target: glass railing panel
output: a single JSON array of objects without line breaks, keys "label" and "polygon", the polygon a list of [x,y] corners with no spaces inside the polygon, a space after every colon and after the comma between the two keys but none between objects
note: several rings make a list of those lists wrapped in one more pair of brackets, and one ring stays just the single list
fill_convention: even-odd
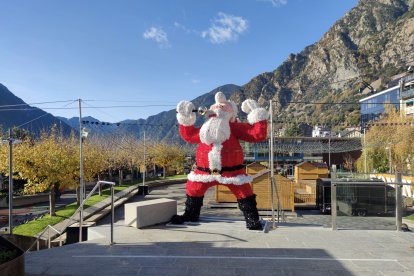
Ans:
[{"label": "glass railing panel", "polygon": [[395,205],[395,188],[383,182],[375,182],[371,180],[350,180],[349,184],[337,183],[337,229],[378,230],[396,230]]}]

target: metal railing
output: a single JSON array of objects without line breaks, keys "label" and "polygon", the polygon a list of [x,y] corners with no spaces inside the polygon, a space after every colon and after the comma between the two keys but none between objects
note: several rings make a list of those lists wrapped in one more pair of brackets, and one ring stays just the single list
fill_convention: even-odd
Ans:
[{"label": "metal railing", "polygon": [[83,217],[82,213],[83,207],[88,199],[89,199],[100,185],[111,185],[111,230],[110,245],[114,244],[113,238],[114,208],[114,190],[115,182],[103,181],[98,181],[86,198],[83,200],[78,208],[72,215],[68,220],[66,224],[60,231],[50,225],[46,226],[46,228],[41,232],[33,243],[26,251],[30,251],[36,243],[37,247],[37,250],[39,250],[40,244],[40,240],[47,231],[48,235],[48,248],[52,247],[51,246],[51,241],[50,228],[59,235],[59,246],[62,246],[63,242],[62,241],[62,236],[70,225],[71,226],[73,223],[78,221],[75,218],[79,212],[80,216],[79,223],[79,231],[80,235],[79,242],[83,241],[82,240],[82,235]]},{"label": "metal railing", "polygon": [[389,186],[394,187],[395,195],[395,225],[397,231],[402,231],[402,216],[403,202],[402,189],[403,185],[410,186],[414,186],[414,184],[408,183],[403,183],[401,173],[396,173],[395,178],[395,182],[385,182],[375,181],[371,182],[365,181],[359,181],[356,179],[350,179],[338,178],[336,179],[332,178],[330,195],[331,197],[331,208],[332,230],[338,230],[337,224],[338,210],[338,186],[346,187],[351,185],[355,187],[362,186],[369,188],[370,184],[374,189],[374,186],[382,185],[385,187]]}]

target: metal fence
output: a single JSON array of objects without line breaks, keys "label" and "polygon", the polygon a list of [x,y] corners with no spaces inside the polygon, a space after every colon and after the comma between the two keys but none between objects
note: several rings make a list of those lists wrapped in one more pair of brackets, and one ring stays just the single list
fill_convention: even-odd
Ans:
[{"label": "metal fence", "polygon": [[328,187],[330,190],[330,206],[332,222],[332,230],[338,230],[338,219],[345,217],[355,217],[354,220],[360,223],[361,220],[357,221],[357,217],[379,217],[386,218],[390,223],[390,218],[394,220],[395,230],[402,231],[402,217],[404,205],[402,190],[404,186],[414,186],[410,183],[403,183],[401,173],[396,173],[394,182],[385,182],[379,179],[370,178],[368,174],[363,175],[359,174],[337,174],[333,172],[330,185]]}]

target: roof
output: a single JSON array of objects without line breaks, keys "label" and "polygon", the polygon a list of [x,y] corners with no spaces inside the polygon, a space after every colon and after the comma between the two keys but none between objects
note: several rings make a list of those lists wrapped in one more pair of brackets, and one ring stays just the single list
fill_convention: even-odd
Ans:
[{"label": "roof", "polygon": [[315,162],[311,162],[306,161],[302,162],[296,165],[298,167],[299,167],[306,164],[310,164],[316,167],[321,168],[326,168],[328,167],[326,163]]},{"label": "roof", "polygon": [[377,93],[369,96],[365,98],[359,100],[360,104],[361,103],[369,99],[374,98],[378,96],[394,90],[397,89],[399,89],[399,85],[397,85]]}]

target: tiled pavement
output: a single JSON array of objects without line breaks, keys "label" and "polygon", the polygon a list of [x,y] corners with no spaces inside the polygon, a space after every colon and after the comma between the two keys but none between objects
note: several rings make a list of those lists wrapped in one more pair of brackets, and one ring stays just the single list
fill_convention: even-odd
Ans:
[{"label": "tiled pavement", "polygon": [[[115,245],[109,245],[109,226],[106,217],[90,234],[97,238],[87,242],[36,252],[31,252],[26,255],[26,275],[414,275],[414,233],[389,230],[355,230],[357,226],[370,227],[379,223],[379,228],[392,226],[394,222],[392,218],[353,218],[350,222],[338,220],[338,224],[341,230],[335,231],[330,230],[330,216],[322,216],[312,212],[300,212],[297,217],[289,216],[273,230],[268,233],[247,230],[241,218],[241,213],[235,208],[210,208],[209,203],[214,193],[211,189],[206,197],[202,212],[203,218],[199,223],[181,226],[159,225],[143,229],[138,229],[123,226],[123,208],[117,208],[114,236]],[[172,185],[154,189],[148,198],[161,197],[176,198],[180,205],[178,211],[182,210],[185,193],[184,185]],[[139,200],[138,196],[130,200]]]}]

